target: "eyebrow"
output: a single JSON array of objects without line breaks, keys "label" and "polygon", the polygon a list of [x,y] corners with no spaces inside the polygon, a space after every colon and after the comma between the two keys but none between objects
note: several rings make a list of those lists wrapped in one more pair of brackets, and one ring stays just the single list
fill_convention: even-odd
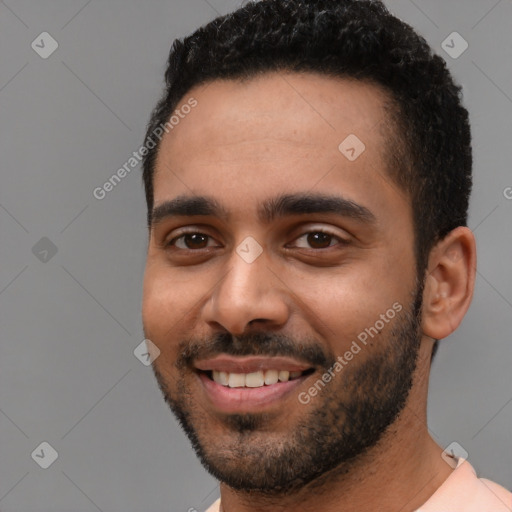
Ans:
[{"label": "eyebrow", "polygon": [[[376,217],[368,208],[341,196],[305,193],[283,194],[265,201],[258,207],[258,217],[261,222],[269,223],[278,218],[295,215],[319,213],[332,213],[343,217],[347,217],[368,224],[376,224]],[[194,216],[211,216],[226,221],[230,219],[231,215],[218,201],[211,197],[205,196],[179,196],[171,200],[165,201],[154,208],[152,212],[151,224],[155,225],[168,218],[179,216],[189,217]]]}]

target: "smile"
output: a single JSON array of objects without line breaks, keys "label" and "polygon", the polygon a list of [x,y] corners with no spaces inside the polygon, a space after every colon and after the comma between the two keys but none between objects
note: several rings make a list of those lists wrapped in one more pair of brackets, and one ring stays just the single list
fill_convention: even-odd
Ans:
[{"label": "smile", "polygon": [[250,373],[231,373],[223,371],[216,371],[216,370],[206,373],[213,381],[226,387],[235,388],[241,387],[254,388],[273,385],[279,382],[287,382],[298,378],[307,372],[311,373],[313,369],[305,371],[292,371],[270,369],[266,371],[258,371]]},{"label": "smile", "polygon": [[278,357],[235,357],[223,355],[213,359],[196,361],[195,370],[208,402],[216,409],[225,413],[235,413],[255,411],[279,404],[309,377],[316,370],[302,362],[293,359]]}]

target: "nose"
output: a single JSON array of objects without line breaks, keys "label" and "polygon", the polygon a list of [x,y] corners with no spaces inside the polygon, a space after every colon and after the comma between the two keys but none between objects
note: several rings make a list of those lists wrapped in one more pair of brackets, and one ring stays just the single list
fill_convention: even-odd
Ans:
[{"label": "nose", "polygon": [[234,335],[242,335],[252,325],[256,324],[265,329],[275,329],[284,325],[289,317],[289,307],[286,301],[286,287],[273,270],[269,267],[267,258],[263,254],[250,264],[234,252],[228,263],[224,276],[214,289],[209,299],[204,305],[203,314],[204,319],[210,326],[218,329],[219,326]]}]

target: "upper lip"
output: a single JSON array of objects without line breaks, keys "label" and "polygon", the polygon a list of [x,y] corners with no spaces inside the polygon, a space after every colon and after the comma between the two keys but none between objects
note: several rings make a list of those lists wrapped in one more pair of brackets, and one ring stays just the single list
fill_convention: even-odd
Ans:
[{"label": "upper lip", "polygon": [[197,369],[205,371],[223,371],[229,373],[249,373],[270,370],[304,371],[310,369],[311,366],[291,358],[281,357],[261,357],[255,356],[241,357],[237,357],[226,355],[222,355],[209,359],[196,360],[194,364]]}]

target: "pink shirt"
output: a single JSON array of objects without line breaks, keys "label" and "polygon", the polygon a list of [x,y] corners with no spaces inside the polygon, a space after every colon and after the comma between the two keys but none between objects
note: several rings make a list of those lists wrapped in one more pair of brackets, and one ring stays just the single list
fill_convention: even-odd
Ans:
[{"label": "pink shirt", "polygon": [[[512,493],[496,483],[482,478],[478,478],[474,469],[465,459],[459,459],[457,467],[437,490],[416,512],[512,512]],[[219,512],[220,502],[219,498],[206,512]]]}]

